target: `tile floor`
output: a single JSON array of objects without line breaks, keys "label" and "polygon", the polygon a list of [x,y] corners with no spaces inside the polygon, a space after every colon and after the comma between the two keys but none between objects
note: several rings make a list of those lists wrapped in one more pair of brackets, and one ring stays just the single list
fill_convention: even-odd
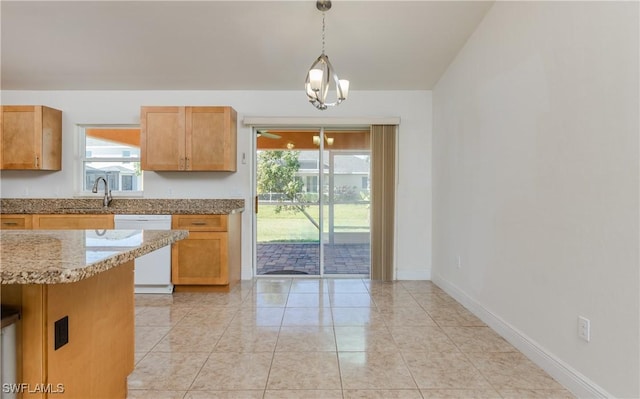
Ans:
[{"label": "tile floor", "polygon": [[171,295],[136,295],[136,368],[129,378],[129,398],[182,398],[186,399],[245,398],[279,399],[284,398],[324,399],[381,398],[573,398],[571,394],[463,307],[432,283],[425,281],[411,281],[384,283],[360,279],[322,279],[262,278],[252,282],[244,282],[228,293],[178,293]]}]

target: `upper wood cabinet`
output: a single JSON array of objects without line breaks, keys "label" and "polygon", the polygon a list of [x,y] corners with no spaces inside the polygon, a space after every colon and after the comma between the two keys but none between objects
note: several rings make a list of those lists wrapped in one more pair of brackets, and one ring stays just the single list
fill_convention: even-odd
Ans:
[{"label": "upper wood cabinet", "polygon": [[33,170],[61,170],[62,111],[44,106],[2,106],[2,112],[0,112],[0,169]]},{"label": "upper wood cabinet", "polygon": [[141,168],[145,170],[166,171],[236,171],[237,145],[237,113],[232,107],[146,106],[141,108],[140,124],[141,128]]}]

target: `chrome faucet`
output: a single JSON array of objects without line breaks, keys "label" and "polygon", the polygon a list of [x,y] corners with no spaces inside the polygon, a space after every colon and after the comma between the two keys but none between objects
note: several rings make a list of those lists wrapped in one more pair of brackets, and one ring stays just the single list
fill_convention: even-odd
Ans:
[{"label": "chrome faucet", "polygon": [[105,190],[105,192],[103,200],[103,205],[105,208],[108,207],[112,200],[111,191],[108,187],[108,183],[106,179],[103,177],[98,177],[95,182],[92,189],[92,193],[97,193],[98,191],[98,185],[101,180],[104,182]]}]

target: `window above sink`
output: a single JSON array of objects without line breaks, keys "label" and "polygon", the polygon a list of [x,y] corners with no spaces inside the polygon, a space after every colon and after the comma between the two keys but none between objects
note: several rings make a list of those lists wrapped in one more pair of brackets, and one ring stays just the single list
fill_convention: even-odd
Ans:
[{"label": "window above sink", "polygon": [[[78,196],[96,197],[91,190],[97,178],[101,176],[105,178],[114,197],[138,197],[143,195],[143,173],[140,167],[140,127],[136,125],[78,125],[78,138],[77,175],[75,190]],[[100,191],[105,189],[100,185]]]}]

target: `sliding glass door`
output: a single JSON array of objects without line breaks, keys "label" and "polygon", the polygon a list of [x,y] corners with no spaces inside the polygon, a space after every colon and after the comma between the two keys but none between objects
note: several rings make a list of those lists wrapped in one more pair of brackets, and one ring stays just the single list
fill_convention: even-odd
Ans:
[{"label": "sliding glass door", "polygon": [[370,272],[370,201],[370,156],[368,131],[327,131],[323,129],[303,130],[257,130],[256,181],[257,204],[256,225],[256,275],[278,274],[319,276],[330,274],[368,276]]}]

